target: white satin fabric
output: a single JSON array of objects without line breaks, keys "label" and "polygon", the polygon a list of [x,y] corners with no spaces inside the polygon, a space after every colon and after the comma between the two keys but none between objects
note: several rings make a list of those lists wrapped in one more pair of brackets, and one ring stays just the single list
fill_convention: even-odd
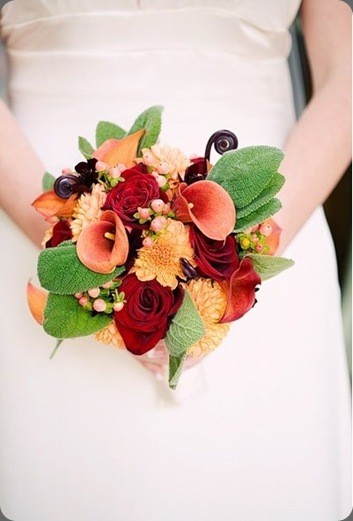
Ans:
[{"label": "white satin fabric", "polygon": [[[54,343],[33,321],[25,306],[25,284],[35,272],[37,251],[5,215],[1,214],[1,288],[8,304],[1,316],[1,495],[3,514],[16,521],[97,521],[187,520],[220,521],[334,521],[347,517],[350,510],[350,476],[349,387],[341,328],[340,305],[333,246],[321,208],[317,210],[285,253],[296,260],[295,268],[264,284],[258,295],[259,304],[233,327],[224,343],[200,365],[188,371],[181,380],[179,392],[172,393],[127,353],[85,338],[63,343],[53,361],[48,360]],[[162,141],[190,153],[202,154],[209,135],[219,128],[229,128],[237,134],[241,145],[262,144],[282,146],[295,121],[291,85],[286,59],[291,46],[288,28],[299,6],[298,0],[224,0],[220,1],[102,0],[15,0],[6,5],[2,14],[2,34],[7,47],[10,67],[9,89],[12,108],[22,127],[49,171],[58,175],[62,167],[73,166],[81,159],[76,146],[78,134],[93,140],[97,120],[110,120],[128,128],[137,114],[151,104],[165,105]]]}]

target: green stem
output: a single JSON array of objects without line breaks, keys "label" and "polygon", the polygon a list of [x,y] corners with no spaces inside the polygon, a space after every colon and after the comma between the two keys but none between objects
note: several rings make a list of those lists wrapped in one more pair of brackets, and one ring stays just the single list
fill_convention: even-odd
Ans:
[{"label": "green stem", "polygon": [[63,341],[63,339],[58,339],[55,347],[50,356],[50,361],[53,358],[56,353],[56,352]]}]

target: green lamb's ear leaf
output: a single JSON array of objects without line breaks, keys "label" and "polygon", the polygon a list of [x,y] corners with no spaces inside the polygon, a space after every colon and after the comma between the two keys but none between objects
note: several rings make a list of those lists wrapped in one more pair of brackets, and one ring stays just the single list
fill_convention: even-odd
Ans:
[{"label": "green lamb's ear leaf", "polygon": [[145,129],[146,133],[140,141],[138,151],[138,156],[143,148],[149,148],[154,145],[157,141],[161,130],[161,119],[163,108],[162,106],[152,106],[140,114],[127,134],[131,134],[138,131],[138,130]]},{"label": "green lamb's ear leaf", "polygon": [[80,136],[78,139],[78,146],[80,151],[86,159],[88,159],[92,158],[92,155],[94,151],[94,149],[90,143],[89,144],[88,140],[83,137]]},{"label": "green lamb's ear leaf", "polygon": [[182,304],[174,317],[167,332],[165,341],[167,349],[170,355],[178,357],[186,353],[187,349],[199,340],[200,340],[205,333],[205,327],[202,319],[197,310],[190,294],[186,290],[185,292]]},{"label": "green lamb's ear leaf", "polygon": [[253,253],[245,255],[252,260],[254,269],[258,273],[262,280],[266,280],[278,274],[294,265],[294,261],[283,257],[279,257],[264,255],[254,254]]},{"label": "green lamb's ear leaf", "polygon": [[51,174],[49,172],[45,172],[42,179],[42,188],[43,192],[45,192],[53,189],[55,181],[55,177]]},{"label": "green lamb's ear leaf", "polygon": [[217,162],[211,170],[207,179],[217,182],[228,192],[234,203],[237,209],[245,207],[254,201],[270,183],[272,178],[277,172],[284,155],[284,153],[278,148],[266,146],[253,146],[225,153]]},{"label": "green lamb's ear leaf", "polygon": [[45,249],[40,252],[38,263],[38,277],[42,287],[54,293],[64,295],[70,295],[90,289],[94,287],[98,287],[118,276],[125,270],[124,266],[117,267],[115,271],[109,274],[102,274],[92,271],[82,264],[77,256],[76,247],[71,241],[67,241],[58,247]]},{"label": "green lamb's ear leaf", "polygon": [[281,202],[278,199],[274,198],[267,203],[248,215],[247,215],[241,219],[237,219],[235,228],[234,232],[239,232],[245,230],[250,227],[260,223],[267,219],[276,213],[280,210],[282,206]]},{"label": "green lamb's ear leaf", "polygon": [[269,202],[283,186],[285,179],[283,175],[279,173],[276,173],[271,180],[268,186],[263,190],[261,194],[248,205],[244,207],[237,210],[237,219],[241,219],[247,216]]},{"label": "green lamb's ear leaf", "polygon": [[186,358],[186,353],[180,356],[171,356],[170,354],[169,361],[169,387],[174,390],[176,389],[179,379],[182,373],[183,365]]},{"label": "green lamb's ear leaf", "polygon": [[107,315],[103,313],[99,313],[94,316],[88,311],[83,308],[75,297],[71,295],[61,295],[49,293],[47,303],[44,312],[44,318],[43,327],[46,333],[58,339],[71,338],[81,336],[86,336],[99,331],[108,325],[112,319]]},{"label": "green lamb's ear leaf", "polygon": [[113,123],[105,121],[101,121],[97,124],[96,131],[96,144],[97,148],[103,143],[107,140],[113,138],[118,139],[122,139],[126,135],[126,131],[117,125]]}]

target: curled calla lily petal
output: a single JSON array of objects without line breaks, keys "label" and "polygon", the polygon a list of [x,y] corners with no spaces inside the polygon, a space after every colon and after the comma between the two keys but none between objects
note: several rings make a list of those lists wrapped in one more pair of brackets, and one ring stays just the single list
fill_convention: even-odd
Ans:
[{"label": "curled calla lily petal", "polygon": [[220,322],[222,323],[231,322],[240,318],[254,306],[255,302],[255,287],[261,283],[261,278],[253,268],[253,264],[250,258],[245,257],[240,263],[238,269],[234,271],[229,281],[222,283],[222,287],[226,291],[227,297],[227,305],[223,316]]},{"label": "curled calla lily petal", "polygon": [[27,297],[27,302],[32,315],[38,324],[42,325],[44,318],[44,310],[47,302],[48,292],[41,288],[34,286],[30,280],[27,284],[27,291],[26,289]]},{"label": "curled calla lily petal", "polygon": [[267,237],[266,244],[269,248],[268,255],[274,255],[276,252],[278,248],[280,240],[280,238],[282,230],[275,220],[271,218],[267,219],[263,224],[269,224],[272,228],[272,233]]},{"label": "curled calla lily petal", "polygon": [[78,194],[73,194],[67,199],[63,199],[58,196],[53,190],[48,190],[50,191],[45,192],[35,199],[32,205],[41,215],[46,221],[50,221],[55,217],[59,217],[68,218],[72,216],[75,207]]},{"label": "curled calla lily petal", "polygon": [[206,180],[187,185],[186,183],[181,183],[179,189],[179,194],[174,203],[173,208],[178,219],[183,222],[193,222],[200,231],[209,238],[215,240],[224,240],[234,230],[236,218],[235,208],[231,198],[224,188],[212,181]]},{"label": "curled calla lily petal", "polygon": [[87,267],[93,271],[103,274],[111,273],[116,267],[124,264],[128,256],[129,244],[127,234],[124,226],[119,216],[109,209],[102,213],[99,221],[93,222],[84,228],[78,238],[77,243],[77,254],[81,262]]},{"label": "curled calla lily petal", "polygon": [[134,160],[137,155],[138,145],[141,138],[145,133],[144,128],[121,139],[109,139],[102,144],[93,154],[93,157],[113,167],[118,164],[122,164],[129,168],[134,167]]}]

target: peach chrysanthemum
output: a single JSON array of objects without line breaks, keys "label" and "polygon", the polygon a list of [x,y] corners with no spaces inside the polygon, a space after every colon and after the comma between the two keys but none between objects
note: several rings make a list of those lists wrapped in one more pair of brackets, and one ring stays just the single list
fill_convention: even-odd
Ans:
[{"label": "peach chrysanthemum", "polygon": [[53,237],[53,230],[54,226],[51,226],[50,228],[45,231],[44,236],[41,243],[41,247],[44,248],[46,247],[46,243]]},{"label": "peach chrysanthemum", "polygon": [[227,298],[219,283],[210,279],[199,278],[195,280],[191,280],[188,284],[184,286],[189,292],[193,300],[198,311],[203,319],[206,331],[203,337],[189,348],[188,355],[196,358],[207,354],[218,346],[226,335],[229,329],[229,324],[218,323],[225,311]]},{"label": "peach chrysanthemum", "polygon": [[179,180],[179,175],[183,180],[186,169],[190,166],[191,162],[179,148],[172,148],[167,145],[162,146],[157,144],[151,147],[151,149],[142,149],[143,158],[139,161],[141,161],[155,169],[159,174],[167,174],[168,181],[172,188],[174,188],[173,184],[178,184]]},{"label": "peach chrysanthemum", "polygon": [[112,320],[109,325],[104,328],[100,331],[96,333],[95,338],[96,340],[101,342],[106,345],[111,344],[120,349],[125,347],[123,340],[119,332],[116,327],[114,320]]},{"label": "peach chrysanthemum", "polygon": [[178,221],[167,219],[167,226],[157,238],[151,247],[142,247],[139,251],[134,267],[129,271],[135,274],[140,281],[146,281],[155,279],[163,286],[168,286],[175,290],[178,283],[177,277],[185,279],[180,264],[180,258],[185,258],[192,263],[193,251],[189,241],[189,227]]},{"label": "peach chrysanthemum", "polygon": [[94,184],[91,193],[83,193],[79,198],[75,207],[73,215],[74,218],[70,226],[73,234],[72,242],[76,242],[83,228],[93,222],[99,220],[101,213],[102,213],[101,208],[104,204],[106,199],[106,194],[103,186],[99,184]]}]

